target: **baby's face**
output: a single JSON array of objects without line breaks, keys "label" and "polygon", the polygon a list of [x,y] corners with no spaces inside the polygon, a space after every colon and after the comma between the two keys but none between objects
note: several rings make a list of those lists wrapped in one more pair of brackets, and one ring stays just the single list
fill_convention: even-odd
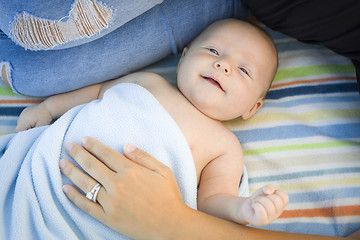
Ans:
[{"label": "baby's face", "polygon": [[255,110],[250,116],[262,105],[262,96],[270,84],[274,74],[274,69],[276,65],[276,51],[268,39],[255,27],[237,20],[226,20],[212,26],[203,32],[191,45],[188,49],[185,49],[178,67],[178,87],[185,97],[199,110],[209,117],[220,120],[229,120],[241,116],[246,119],[250,111]]}]

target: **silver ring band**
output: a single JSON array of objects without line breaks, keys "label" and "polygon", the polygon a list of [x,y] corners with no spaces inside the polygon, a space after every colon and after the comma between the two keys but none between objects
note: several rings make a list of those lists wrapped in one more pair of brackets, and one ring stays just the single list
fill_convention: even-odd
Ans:
[{"label": "silver ring band", "polygon": [[91,191],[86,194],[86,199],[87,197],[90,201],[91,200],[96,203],[97,201],[97,196],[99,191],[101,187],[101,186],[98,182],[92,189]]}]

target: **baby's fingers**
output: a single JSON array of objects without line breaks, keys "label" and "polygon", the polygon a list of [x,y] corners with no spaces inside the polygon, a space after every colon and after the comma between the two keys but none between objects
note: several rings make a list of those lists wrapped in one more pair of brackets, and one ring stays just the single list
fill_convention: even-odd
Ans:
[{"label": "baby's fingers", "polygon": [[277,190],[270,184],[269,184],[267,185],[266,185],[256,191],[251,197],[253,199],[257,198],[261,196],[272,194]]},{"label": "baby's fingers", "polygon": [[274,194],[266,196],[272,203],[274,207],[274,212],[269,212],[269,220],[271,221],[275,219],[280,216],[280,215],[283,211],[287,204],[287,202],[284,202],[284,201],[280,195]]},{"label": "baby's fingers", "polygon": [[269,221],[273,220],[273,216],[276,215],[277,209],[276,205],[274,203],[271,198],[268,197],[270,196],[263,196],[256,198],[254,203],[257,203],[261,205],[265,211],[267,216],[267,218]]},{"label": "baby's fingers", "polygon": [[21,121],[22,120],[18,121],[18,122],[17,126],[15,130],[17,131],[15,132],[19,132],[27,130],[33,128],[35,124],[30,123],[32,122]]},{"label": "baby's fingers", "polygon": [[35,124],[35,127],[39,127],[48,125],[52,122],[47,119],[40,119],[42,120],[38,120]]},{"label": "baby's fingers", "polygon": [[281,199],[283,203],[284,207],[288,204],[289,200],[289,197],[287,193],[281,190],[276,190],[275,194],[279,196]]},{"label": "baby's fingers", "polygon": [[260,226],[265,225],[269,223],[268,218],[268,213],[263,204],[259,202],[254,202],[252,205],[252,206],[254,213],[253,217],[251,218],[253,219],[250,223],[256,226]]}]

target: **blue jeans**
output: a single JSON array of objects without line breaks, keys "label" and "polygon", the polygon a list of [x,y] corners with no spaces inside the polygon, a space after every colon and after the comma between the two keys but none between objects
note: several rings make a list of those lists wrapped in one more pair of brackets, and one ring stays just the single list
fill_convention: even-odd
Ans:
[{"label": "blue jeans", "polygon": [[[148,10],[141,14],[140,10],[129,15],[140,14],[140,15],[124,24],[126,20],[116,21],[116,17],[122,7],[123,2],[103,0],[103,6],[110,8],[113,14],[102,31],[90,33],[86,32],[84,36],[76,37],[55,46],[50,46],[49,50],[42,50],[43,45],[34,50],[28,50],[13,41],[15,33],[8,28],[9,23],[0,22],[0,27],[8,29],[0,32],[0,63],[6,64],[9,77],[9,81],[14,92],[21,94],[37,96],[45,96],[72,90],[118,77],[155,62],[169,55],[178,53],[208,25],[217,20],[231,17],[242,18],[247,16],[248,12],[239,0],[166,0],[159,4],[160,1],[146,1]],[[71,17],[68,12],[73,5],[68,1],[60,1],[59,6],[51,5],[51,11],[40,16],[45,16],[49,19],[59,19],[63,16]],[[15,18],[17,12],[13,10],[13,15],[6,20],[8,22]],[[10,5],[13,1],[4,1]],[[39,16],[40,12],[31,14]],[[23,38],[18,38],[19,42]]]}]

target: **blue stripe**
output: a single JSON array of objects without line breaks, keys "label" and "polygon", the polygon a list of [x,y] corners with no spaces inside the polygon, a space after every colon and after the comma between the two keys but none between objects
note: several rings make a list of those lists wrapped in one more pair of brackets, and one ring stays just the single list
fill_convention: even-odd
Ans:
[{"label": "blue stripe", "polygon": [[0,115],[5,116],[19,116],[22,111],[25,107],[0,107]]},{"label": "blue stripe", "polygon": [[317,202],[332,200],[336,199],[355,198],[359,198],[360,196],[360,187],[355,187],[351,188],[338,188],[327,190],[322,191],[304,192],[289,194],[290,203]]},{"label": "blue stripe", "polygon": [[270,99],[277,99],[290,96],[306,95],[311,94],[330,93],[353,92],[357,92],[357,84],[355,83],[344,83],[340,84],[330,84],[314,86],[301,86],[283,89],[274,90],[270,90],[265,98]]},{"label": "blue stripe", "polygon": [[248,130],[233,131],[234,133],[242,144],[253,142],[285,139],[298,138],[302,138],[314,136],[326,136],[331,137],[337,139],[349,139],[353,138],[355,139],[360,137],[360,123],[350,123],[348,124],[336,124],[323,126],[319,126],[299,125],[282,126],[266,128],[260,128]]},{"label": "blue stripe", "polygon": [[2,126],[6,125],[15,126],[17,125],[17,118],[15,119],[0,119],[0,125]]},{"label": "blue stripe", "polygon": [[249,183],[267,182],[271,181],[284,180],[296,179],[309,177],[320,176],[337,174],[350,173],[355,173],[359,172],[360,174],[360,167],[352,167],[350,168],[345,168],[327,169],[311,171],[310,170],[302,172],[299,172],[287,174],[279,174],[271,176],[257,177],[249,177]]},{"label": "blue stripe", "polygon": [[[360,228],[360,217],[359,222],[353,223],[329,223],[327,224],[314,222],[306,223],[297,222],[280,224],[274,223],[264,226],[258,228],[277,231],[283,231],[297,233],[311,234],[322,235],[344,237],[354,232]],[[330,222],[334,218],[328,218]]]},{"label": "blue stripe", "polygon": [[[288,51],[297,51],[302,50],[300,51],[311,50],[322,50],[327,49],[320,45],[311,44],[307,44],[296,41],[285,41],[283,42],[277,42],[276,44],[276,48],[279,54],[280,53]],[[300,53],[303,54],[305,53]]]},{"label": "blue stripe", "polygon": [[[302,99],[293,99],[288,101],[278,102],[269,101],[265,101],[263,107],[280,107],[285,108],[304,105],[310,104],[321,103],[343,103],[347,106],[348,104],[345,103],[352,102],[358,102],[357,106],[356,107],[360,108],[360,95],[356,95],[358,96],[334,96],[330,97],[330,96],[309,97]],[[354,105],[356,104],[351,104]]]}]

